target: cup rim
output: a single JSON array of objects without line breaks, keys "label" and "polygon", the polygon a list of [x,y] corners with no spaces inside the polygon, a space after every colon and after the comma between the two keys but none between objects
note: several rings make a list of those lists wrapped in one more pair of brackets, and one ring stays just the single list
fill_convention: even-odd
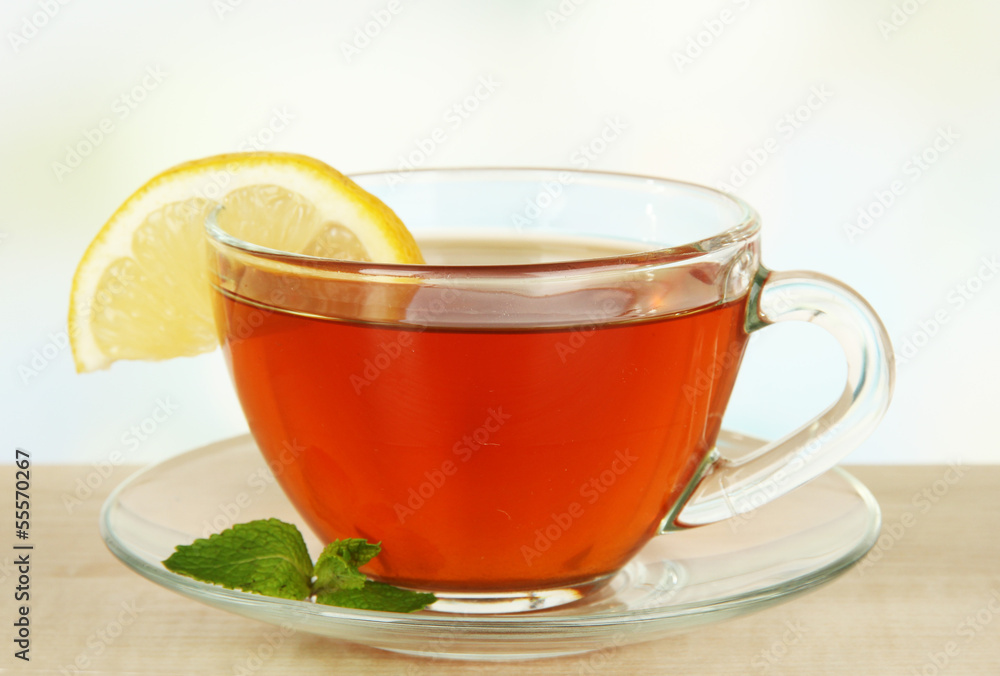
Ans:
[{"label": "cup rim", "polygon": [[419,168],[405,171],[379,170],[346,174],[349,179],[397,175],[402,174],[429,177],[435,174],[450,175],[471,174],[479,177],[494,173],[504,177],[516,174],[526,177],[535,174],[550,176],[562,173],[598,179],[623,179],[659,183],[701,192],[727,201],[740,210],[738,222],[719,233],[692,242],[631,253],[589,258],[572,259],[553,262],[486,265],[406,264],[335,259],[279,250],[254,244],[229,234],[217,224],[217,214],[223,207],[219,204],[209,212],[205,220],[205,230],[211,240],[246,254],[284,264],[303,265],[313,269],[357,274],[402,277],[430,277],[459,273],[465,276],[494,276],[527,275],[613,268],[623,269],[653,265],[684,264],[754,238],[760,231],[760,216],[745,200],[731,193],[693,182],[634,173],[549,167],[503,166]]}]

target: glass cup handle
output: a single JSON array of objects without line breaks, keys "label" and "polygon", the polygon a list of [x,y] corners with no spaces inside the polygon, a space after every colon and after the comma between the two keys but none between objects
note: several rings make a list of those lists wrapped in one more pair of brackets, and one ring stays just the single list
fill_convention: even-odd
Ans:
[{"label": "glass cup handle", "polygon": [[812,322],[824,328],[837,339],[847,358],[847,382],[843,393],[835,403],[815,419],[783,438],[765,445],[750,455],[736,459],[721,458],[715,450],[706,458],[679,505],[662,523],[661,532],[708,524],[748,512],[796,488],[831,469],[871,433],[887,409],[894,383],[894,359],[890,341],[883,325],[868,303],[849,287],[827,276],[812,272],[773,272],[761,267],[748,299],[747,330],[752,332],[774,323],[793,320]]}]

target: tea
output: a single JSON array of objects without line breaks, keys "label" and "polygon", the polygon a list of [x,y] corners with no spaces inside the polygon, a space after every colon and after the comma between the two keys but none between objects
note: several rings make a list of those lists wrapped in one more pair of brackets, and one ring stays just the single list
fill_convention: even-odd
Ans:
[{"label": "tea", "polygon": [[[384,543],[383,553],[366,570],[371,576],[409,587],[453,592],[530,590],[573,586],[614,573],[649,539],[714,444],[745,346],[745,298],[664,317],[563,327],[404,326],[301,315],[218,292],[216,310],[236,388],[255,439],[298,510],[324,541],[355,536]],[[594,245],[553,238],[542,247],[571,256]],[[425,255],[468,248],[469,243],[442,240],[422,242]],[[537,261],[537,241],[520,253]],[[503,249],[516,258],[518,247],[509,241]]]}]

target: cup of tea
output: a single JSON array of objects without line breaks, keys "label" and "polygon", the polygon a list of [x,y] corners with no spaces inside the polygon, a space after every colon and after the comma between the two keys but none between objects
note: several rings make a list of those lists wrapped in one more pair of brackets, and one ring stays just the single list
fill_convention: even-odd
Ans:
[{"label": "cup of tea", "polygon": [[[439,595],[438,608],[468,612],[505,612],[550,607],[582,598],[612,578],[650,539],[746,513],[829,470],[873,430],[888,405],[893,381],[893,356],[885,329],[868,304],[846,285],[814,272],[771,272],[760,262],[760,222],[754,210],[739,198],[697,185],[641,176],[540,169],[464,169],[365,174],[353,179],[396,211],[417,239],[427,262],[424,266],[355,262],[270,250],[231,236],[220,213],[208,219],[217,322],[238,396],[257,444],[299,514],[324,541],[354,537],[383,542],[383,553],[363,570],[373,578]],[[775,322],[809,321],[831,332],[846,353],[847,379],[842,396],[813,421],[745,458],[725,458],[714,447],[749,336]]]}]

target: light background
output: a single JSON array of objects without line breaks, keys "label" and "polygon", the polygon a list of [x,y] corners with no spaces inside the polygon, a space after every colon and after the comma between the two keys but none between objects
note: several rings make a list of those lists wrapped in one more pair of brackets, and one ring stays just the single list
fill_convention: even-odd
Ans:
[{"label": "light background", "polygon": [[[842,279],[866,296],[881,314],[899,351],[912,344],[899,368],[895,400],[880,429],[848,459],[860,463],[996,462],[1000,457],[996,435],[1000,275],[973,285],[960,307],[954,294],[1000,253],[995,206],[1000,148],[1000,53],[996,37],[1000,6],[987,0],[940,2],[742,0],[706,2],[523,0],[488,3],[398,0],[390,22],[349,58],[344,50],[388,0],[343,3],[204,0],[145,3],[5,0],[0,11],[0,187],[3,203],[0,225],[0,399],[4,445],[28,448],[36,462],[149,462],[246,430],[220,354],[156,364],[126,363],[97,374],[76,376],[63,334],[71,277],[85,246],[116,207],[145,180],[177,162],[240,148],[251,137],[267,141],[266,148],[310,153],[347,172],[392,168],[438,125],[448,128],[447,140],[432,150],[423,166],[503,165],[574,166],[574,154],[598,135],[610,117],[628,126],[590,167],[684,179],[718,186],[773,137],[765,162],[737,189],[764,217],[764,261],[774,269],[814,269]],[[837,346],[817,328],[807,325],[774,327],[754,337],[725,426],[766,437],[781,435],[831,402],[842,387],[844,370]],[[850,238],[844,227],[897,179],[907,187],[867,230]],[[497,87],[457,129],[446,125],[444,113],[473,93],[481,78],[493,78]],[[915,181],[904,165],[932,145],[941,129],[957,137]],[[55,166],[107,118],[105,134],[71,172]],[[814,90],[829,92],[790,134],[777,124],[805,104]],[[165,403],[175,410],[144,440],[127,435]],[[272,139],[265,130],[278,113],[292,118]],[[949,320],[930,336],[934,314]],[[142,99],[129,109],[122,96]]]}]

